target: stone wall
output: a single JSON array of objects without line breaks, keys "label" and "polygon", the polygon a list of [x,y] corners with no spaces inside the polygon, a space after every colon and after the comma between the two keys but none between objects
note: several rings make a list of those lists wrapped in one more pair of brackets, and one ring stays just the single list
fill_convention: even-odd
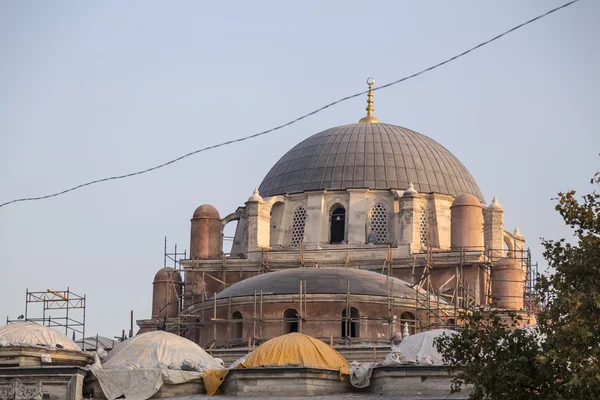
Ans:
[{"label": "stone wall", "polygon": [[[197,306],[197,309],[186,311],[198,315],[204,324],[200,330],[199,343],[202,347],[210,346],[216,338],[215,347],[231,345],[239,346],[247,344],[249,338],[261,342],[288,333],[292,320],[284,320],[285,310],[293,310],[291,314],[301,314],[304,320],[297,322],[298,331],[325,341],[333,340],[334,343],[346,343],[346,339],[342,338],[342,329],[352,328],[344,323],[342,328],[342,316],[347,307],[346,295],[306,295],[303,304],[302,312],[300,306],[299,295],[264,295],[255,297],[245,297],[216,300],[216,325],[211,322],[215,320],[215,303],[211,300]],[[426,320],[425,310],[416,311],[414,303],[408,299],[394,298],[392,302],[391,321],[389,315],[387,297],[356,295],[350,294],[349,299],[349,306],[357,311],[359,318],[352,318],[350,323],[356,323],[355,332],[357,336],[349,338],[351,343],[388,343],[394,332],[401,332],[405,321],[410,325],[410,330],[414,331],[415,319]],[[238,321],[232,318],[234,313],[241,313],[242,319]],[[236,323],[241,325],[241,329],[235,327]],[[190,335],[190,339],[195,340],[194,335]],[[449,314],[452,307],[447,306]]]},{"label": "stone wall", "polygon": [[220,388],[220,394],[241,397],[250,397],[254,396],[267,397],[312,396],[318,396],[338,394],[351,392],[353,388],[350,384],[347,377],[344,381],[340,380],[339,371],[310,368],[261,368],[235,369],[230,371]]},{"label": "stone wall", "polygon": [[[40,367],[38,368],[0,368],[0,398],[19,399],[41,398],[51,400],[82,400],[83,379],[86,371],[78,367]],[[14,397],[10,397],[9,393],[16,393]],[[40,397],[33,397],[38,394]]]},{"label": "stone wall", "polygon": [[[452,377],[448,374],[443,366],[418,366],[406,365],[408,366],[390,367],[380,367],[374,368],[371,378],[371,383],[368,390],[372,393],[385,396],[413,396],[417,398],[425,397],[430,400],[443,399],[447,399],[451,394],[451,381]],[[467,386],[461,393],[453,394],[451,399],[467,399],[469,395],[471,388]]]}]

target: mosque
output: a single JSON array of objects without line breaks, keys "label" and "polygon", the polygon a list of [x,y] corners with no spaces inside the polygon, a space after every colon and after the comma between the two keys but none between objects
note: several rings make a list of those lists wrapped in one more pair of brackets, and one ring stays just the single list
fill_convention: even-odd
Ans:
[{"label": "mosque", "polygon": [[[370,77],[367,101],[367,115],[356,123],[331,128],[305,139],[283,155],[244,204],[231,213],[221,213],[211,205],[200,205],[192,215],[189,259],[181,260],[181,269],[163,268],[154,277],[151,319],[137,321],[141,333],[162,329],[190,339],[207,349],[251,348],[272,338],[292,332],[301,332],[340,347],[387,344],[396,337],[438,328],[455,329],[461,325],[459,312],[481,306],[503,310],[527,312],[526,284],[530,263],[524,237],[515,229],[512,233],[504,229],[504,211],[495,197],[488,205],[471,174],[457,158],[435,140],[409,129],[380,122],[373,114],[373,81]],[[237,220],[231,253],[223,253],[223,227]]]}]

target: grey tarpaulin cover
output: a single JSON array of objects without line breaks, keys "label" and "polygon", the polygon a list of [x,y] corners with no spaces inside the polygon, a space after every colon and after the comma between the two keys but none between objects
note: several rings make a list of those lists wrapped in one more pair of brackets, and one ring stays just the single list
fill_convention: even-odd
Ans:
[{"label": "grey tarpaulin cover", "polygon": [[418,364],[433,365],[443,365],[442,355],[437,350],[434,345],[434,339],[444,334],[449,335],[457,334],[457,332],[453,330],[443,329],[436,329],[415,334],[404,338],[400,344],[392,347],[392,351],[401,353],[406,360],[414,362]]},{"label": "grey tarpaulin cover", "polygon": [[210,369],[223,369],[223,364],[221,360],[213,358],[194,342],[171,333],[160,331],[154,331],[135,336],[116,346],[113,351],[109,353],[103,363],[97,362],[91,366],[90,370],[98,380],[103,392],[107,399],[114,399],[123,395],[129,400],[144,400],[151,397],[166,383],[178,384],[198,380],[202,377],[203,371]]}]

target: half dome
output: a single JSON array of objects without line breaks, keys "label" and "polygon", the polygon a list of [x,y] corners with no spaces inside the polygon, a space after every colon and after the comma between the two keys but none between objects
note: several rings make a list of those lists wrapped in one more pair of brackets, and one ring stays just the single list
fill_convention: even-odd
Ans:
[{"label": "half dome", "polygon": [[387,189],[407,190],[411,181],[419,193],[428,193],[432,192],[457,196],[468,193],[484,201],[482,193],[472,176],[460,161],[444,147],[432,139],[409,129],[393,125],[378,123],[357,123],[332,128],[316,134],[304,140],[287,152],[270,170],[259,187],[259,191],[263,197],[315,190],[340,190],[352,188]]}]

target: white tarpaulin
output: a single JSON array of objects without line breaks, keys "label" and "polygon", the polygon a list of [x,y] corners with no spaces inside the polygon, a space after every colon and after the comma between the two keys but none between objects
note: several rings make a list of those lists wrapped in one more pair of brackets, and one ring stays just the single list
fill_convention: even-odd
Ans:
[{"label": "white tarpaulin", "polygon": [[69,350],[81,351],[78,345],[67,336],[48,327],[31,322],[20,322],[10,324],[0,327],[0,345],[33,346],[45,347],[51,349],[61,348]]},{"label": "white tarpaulin", "polygon": [[124,395],[127,400],[144,400],[152,397],[166,383],[178,384],[201,379],[204,370],[211,369],[222,369],[223,365],[221,360],[213,358],[194,342],[176,335],[162,331],[154,331],[135,336],[118,345],[108,355],[103,363],[96,362],[90,369],[99,382],[105,397],[111,400]]},{"label": "white tarpaulin", "polygon": [[350,382],[354,387],[363,388],[370,386],[370,379],[374,368],[379,367],[391,367],[409,364],[414,364],[414,362],[407,361],[400,352],[391,351],[383,361],[374,363],[369,362],[367,363],[360,363],[354,360],[351,364],[350,375]]},{"label": "white tarpaulin", "polygon": [[457,334],[455,330],[438,329],[415,334],[404,338],[400,344],[392,347],[392,352],[397,352],[401,353],[405,360],[427,365],[442,365],[443,363],[441,354],[437,350],[434,345],[434,339],[442,334],[451,335]]}]

